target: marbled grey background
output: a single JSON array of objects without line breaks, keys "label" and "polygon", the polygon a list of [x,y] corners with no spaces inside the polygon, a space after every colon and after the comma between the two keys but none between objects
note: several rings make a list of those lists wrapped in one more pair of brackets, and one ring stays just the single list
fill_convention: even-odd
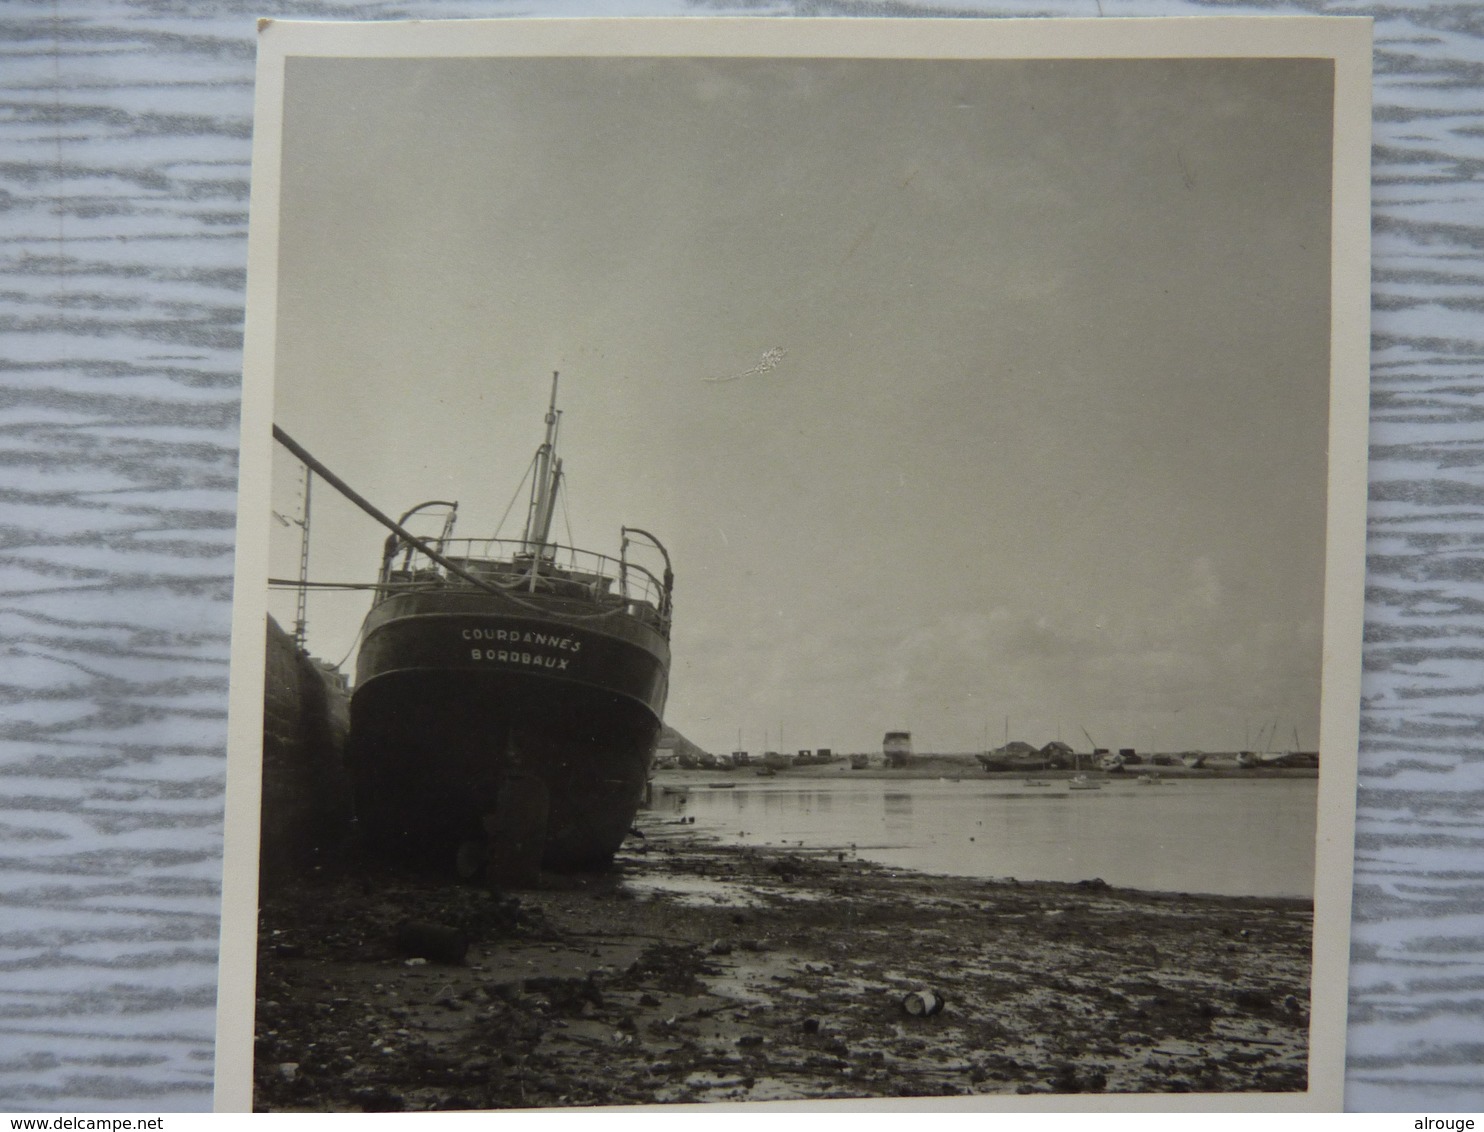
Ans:
[{"label": "marbled grey background", "polygon": [[351,0],[12,0],[0,9],[0,414],[0,643],[0,1111],[209,1109],[220,881],[228,652],[256,16],[377,19],[533,15],[814,15],[1115,16],[1326,13],[1375,16],[1374,295],[1368,593],[1346,1106],[1358,1110],[1477,1110],[1484,1101],[1484,864],[1475,859],[1484,767],[1478,748],[1484,716],[1484,322],[1484,2],[1199,3],[1185,0],[961,0],[952,8],[871,2],[623,0],[356,3]]}]

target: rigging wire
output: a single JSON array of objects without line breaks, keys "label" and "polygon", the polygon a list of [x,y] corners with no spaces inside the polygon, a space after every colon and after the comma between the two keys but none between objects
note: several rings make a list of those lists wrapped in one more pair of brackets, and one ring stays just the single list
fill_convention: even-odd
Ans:
[{"label": "rigging wire", "polygon": [[528,480],[533,474],[538,456],[533,456],[521,480],[517,486],[505,511],[495,529],[492,538],[498,539],[513,508]]},{"label": "rigging wire", "polygon": [[363,620],[345,655],[336,663],[335,668],[338,672],[348,661],[357,648],[363,636],[365,629],[365,622]]},{"label": "rigging wire", "polygon": [[405,584],[390,584],[366,582],[326,582],[308,581],[300,582],[292,579],[268,578],[268,586],[273,589],[297,589],[304,587],[329,591],[356,591],[379,590],[389,592],[403,592],[409,587]]},{"label": "rigging wire", "polygon": [[568,546],[574,549],[575,554],[576,541],[572,531],[570,509],[566,485],[566,477],[562,476],[558,482],[559,497],[562,507],[562,511],[568,539]]},{"label": "rigging wire", "polygon": [[[515,597],[511,590],[522,583],[519,579],[511,586],[474,576],[432,549],[374,507],[275,424],[273,428],[274,438],[302,461],[305,466],[316,471],[334,488],[398,537],[465,582],[487,593],[498,596],[519,607],[537,613],[549,613],[547,607]],[[623,601],[612,608],[587,615],[564,610],[563,616],[572,621],[594,621],[629,612],[630,601]],[[533,560],[532,570],[537,569]]]}]

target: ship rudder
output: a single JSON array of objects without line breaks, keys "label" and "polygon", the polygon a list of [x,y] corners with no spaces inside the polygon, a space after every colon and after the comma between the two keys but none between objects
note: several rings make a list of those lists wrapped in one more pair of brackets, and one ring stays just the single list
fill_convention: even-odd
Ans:
[{"label": "ship rudder", "polygon": [[539,775],[511,775],[501,783],[495,808],[483,821],[488,841],[487,877],[492,885],[504,888],[528,888],[539,886],[541,864],[545,852],[550,805],[550,790],[545,780]]}]

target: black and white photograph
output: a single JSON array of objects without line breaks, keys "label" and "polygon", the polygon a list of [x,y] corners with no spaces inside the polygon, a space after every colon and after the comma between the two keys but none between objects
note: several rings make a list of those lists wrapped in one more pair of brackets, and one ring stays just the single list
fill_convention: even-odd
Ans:
[{"label": "black and white photograph", "polygon": [[503,21],[462,26],[265,23],[260,33],[233,656],[218,1102],[263,1111],[428,1111],[951,1098],[960,1106],[1336,1108],[1341,1092],[1359,697],[1367,375],[1369,23],[1343,20],[853,21]]}]

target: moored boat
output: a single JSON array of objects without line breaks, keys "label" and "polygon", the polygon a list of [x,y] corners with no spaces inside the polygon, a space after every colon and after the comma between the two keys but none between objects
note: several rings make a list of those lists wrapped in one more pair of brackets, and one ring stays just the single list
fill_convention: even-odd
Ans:
[{"label": "moored boat", "polygon": [[[549,535],[563,468],[555,452],[559,421],[554,374],[544,441],[536,451],[527,523],[521,540],[453,538],[456,504],[449,505],[441,535],[429,542],[411,537],[399,523],[383,550],[374,603],[364,622],[352,700],[348,757],[360,827],[371,846],[401,858],[486,863],[495,879],[527,880],[537,868],[592,868],[608,863],[633,824],[657,745],[668,688],[673,578],[665,549],[649,533],[625,526],[618,558],[555,544]],[[661,577],[629,559],[632,545],[655,547],[666,563]]]},{"label": "moored boat", "polygon": [[1318,752],[1293,751],[1287,751],[1258,753],[1257,765],[1265,767],[1317,769],[1319,762]]}]

